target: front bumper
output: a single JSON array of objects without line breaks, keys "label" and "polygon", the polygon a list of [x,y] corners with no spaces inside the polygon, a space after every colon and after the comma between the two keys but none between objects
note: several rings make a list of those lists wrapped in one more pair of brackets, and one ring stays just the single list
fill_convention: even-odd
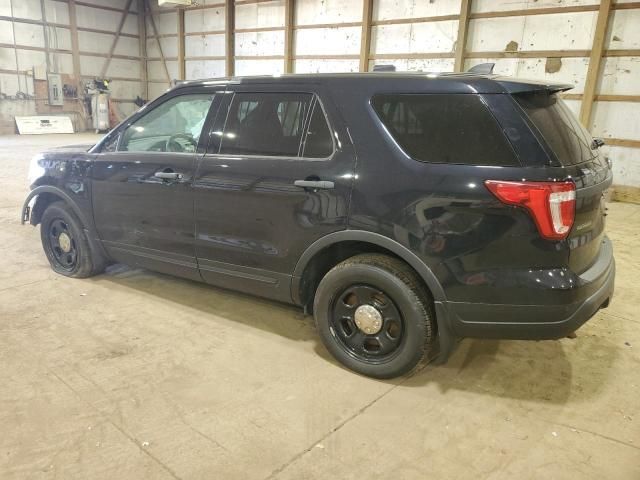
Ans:
[{"label": "front bumper", "polygon": [[446,306],[450,327],[453,335],[459,337],[538,340],[562,338],[575,331],[593,316],[601,308],[607,307],[613,295],[615,279],[615,262],[611,245],[607,239],[599,260],[581,276],[585,281],[583,285],[577,288],[577,294],[583,293],[584,298],[570,304],[536,305],[483,304],[478,303],[448,302]]}]

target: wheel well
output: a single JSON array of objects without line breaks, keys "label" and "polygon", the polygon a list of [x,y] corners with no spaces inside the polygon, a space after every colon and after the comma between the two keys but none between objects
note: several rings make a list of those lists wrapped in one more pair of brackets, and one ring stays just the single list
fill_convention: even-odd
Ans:
[{"label": "wheel well", "polygon": [[39,224],[41,220],[43,214],[46,208],[51,204],[58,201],[65,201],[62,197],[54,193],[48,192],[44,192],[37,195],[35,203],[30,213],[30,223],[35,226]]},{"label": "wheel well", "polygon": [[[300,295],[299,297],[301,304],[311,311],[316,290],[320,282],[329,270],[339,263],[353,256],[364,253],[378,253],[387,255],[407,263],[401,258],[390,250],[375,244],[361,241],[342,241],[333,244],[321,250],[313,256],[304,269],[300,283]],[[431,295],[429,288],[417,272],[416,273],[427,291]]]}]

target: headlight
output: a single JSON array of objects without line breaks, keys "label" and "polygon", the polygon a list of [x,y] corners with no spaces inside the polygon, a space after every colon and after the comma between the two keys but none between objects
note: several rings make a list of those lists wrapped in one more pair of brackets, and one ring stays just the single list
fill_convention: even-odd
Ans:
[{"label": "headlight", "polygon": [[44,158],[40,153],[32,158],[30,164],[29,168],[28,177],[29,185],[31,185],[38,179],[44,175],[45,171],[44,167],[40,165],[40,161]]}]

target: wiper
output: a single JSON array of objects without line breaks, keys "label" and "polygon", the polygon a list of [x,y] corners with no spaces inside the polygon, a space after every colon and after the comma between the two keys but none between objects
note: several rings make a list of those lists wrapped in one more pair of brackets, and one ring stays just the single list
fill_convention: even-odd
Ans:
[{"label": "wiper", "polygon": [[599,138],[594,138],[591,143],[591,144],[590,148],[593,150],[597,149],[605,145],[605,143],[603,139]]}]

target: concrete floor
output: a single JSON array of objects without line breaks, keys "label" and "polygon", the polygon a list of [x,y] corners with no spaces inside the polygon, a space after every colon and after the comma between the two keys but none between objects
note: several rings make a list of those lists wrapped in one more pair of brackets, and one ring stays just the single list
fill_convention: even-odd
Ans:
[{"label": "concrete floor", "polygon": [[468,478],[640,479],[640,292],[636,283],[640,274],[640,206],[611,203],[608,232],[614,243],[619,268],[615,301],[579,331],[577,339],[545,342],[484,341],[464,340],[446,366],[428,366],[415,375],[393,381],[375,381],[344,370],[330,358],[318,340],[311,322],[298,309],[145,271],[116,266],[103,275],[87,280],[66,279],[51,272],[41,248],[37,229],[19,224],[19,210],[27,190],[26,175],[30,156],[47,146],[92,141],[94,136],[0,137],[0,242],[4,258],[0,282],[0,479],[96,479],[185,478],[253,479]]}]

